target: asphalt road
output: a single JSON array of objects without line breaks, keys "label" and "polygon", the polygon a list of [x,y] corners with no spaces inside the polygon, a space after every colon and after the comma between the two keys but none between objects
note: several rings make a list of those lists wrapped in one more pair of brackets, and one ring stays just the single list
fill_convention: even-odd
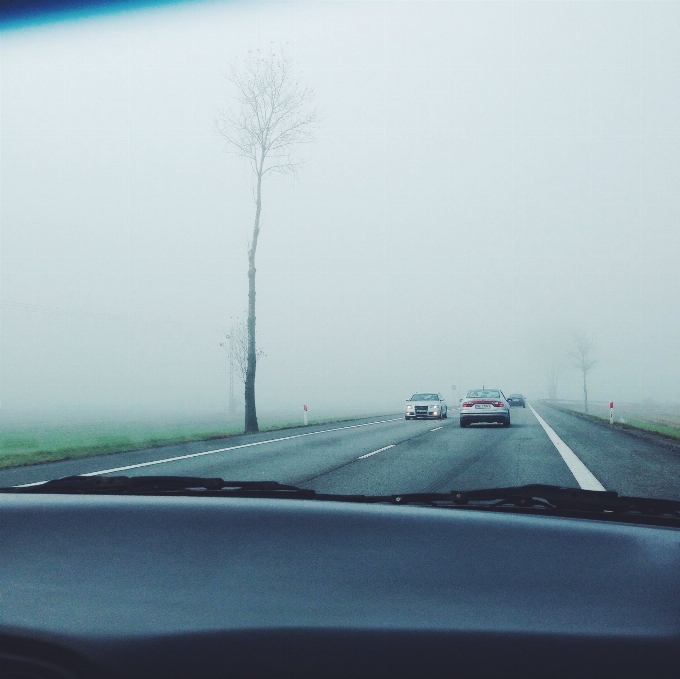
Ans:
[{"label": "asphalt road", "polygon": [[331,493],[386,494],[505,486],[532,483],[543,483],[577,487],[581,483],[569,463],[569,448],[594,479],[606,489],[624,494],[680,499],[680,449],[656,440],[644,440],[545,406],[534,406],[541,418],[555,431],[557,444],[550,437],[531,409],[512,408],[512,426],[481,425],[460,429],[455,411],[447,421],[406,421],[399,415],[195,443],[171,446],[0,471],[0,486],[32,483],[74,474],[179,475],[218,477],[234,480],[274,480]]}]

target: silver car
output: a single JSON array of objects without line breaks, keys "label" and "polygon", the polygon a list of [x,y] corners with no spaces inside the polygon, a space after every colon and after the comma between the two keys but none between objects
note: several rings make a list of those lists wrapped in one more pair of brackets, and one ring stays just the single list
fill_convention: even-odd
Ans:
[{"label": "silver car", "polygon": [[444,419],[448,417],[447,410],[447,406],[444,399],[440,393],[415,393],[406,403],[405,420],[420,418]]},{"label": "silver car", "polygon": [[502,391],[498,389],[482,389],[469,390],[461,405],[460,412],[460,426],[465,427],[477,423],[499,423],[506,427],[510,427],[510,411],[508,402]]}]

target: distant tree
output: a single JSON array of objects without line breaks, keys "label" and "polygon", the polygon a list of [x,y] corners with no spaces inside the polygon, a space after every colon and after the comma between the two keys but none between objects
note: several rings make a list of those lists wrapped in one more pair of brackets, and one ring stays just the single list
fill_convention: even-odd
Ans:
[{"label": "distant tree", "polygon": [[245,412],[245,433],[259,432],[256,410],[255,381],[258,353],[256,349],[256,275],[255,260],[260,228],[260,219],[262,207],[262,182],[267,175],[274,172],[295,173],[304,161],[296,155],[300,145],[313,141],[313,132],[318,120],[317,109],[312,107],[314,95],[312,90],[299,84],[294,75],[293,63],[283,51],[278,55],[271,51],[265,56],[258,51],[250,54],[243,64],[233,62],[229,79],[235,87],[236,110],[229,109],[222,113],[217,122],[217,130],[226,139],[229,152],[246,159],[254,180],[253,193],[255,204],[255,217],[252,235],[248,244],[248,283],[247,348],[244,378]]},{"label": "distant tree", "polygon": [[548,387],[548,396],[549,400],[553,401],[557,399],[557,390],[561,369],[560,363],[556,358],[548,362],[545,367],[545,374]]},{"label": "distant tree", "polygon": [[570,352],[570,356],[576,368],[581,372],[583,380],[584,412],[588,413],[587,375],[598,362],[592,355],[593,351],[593,345],[591,341],[580,335],[575,338],[574,349]]}]

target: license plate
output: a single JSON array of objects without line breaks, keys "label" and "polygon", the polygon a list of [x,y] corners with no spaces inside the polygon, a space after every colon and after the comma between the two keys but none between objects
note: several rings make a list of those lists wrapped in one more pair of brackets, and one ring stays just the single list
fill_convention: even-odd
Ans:
[{"label": "license plate", "polygon": [[477,404],[476,403],[475,408],[480,409],[490,409],[492,406],[488,404]]}]

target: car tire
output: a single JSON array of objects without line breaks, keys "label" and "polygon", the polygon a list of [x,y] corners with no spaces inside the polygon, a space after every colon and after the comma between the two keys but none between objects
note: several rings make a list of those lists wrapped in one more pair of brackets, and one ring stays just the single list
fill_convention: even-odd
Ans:
[{"label": "car tire", "polygon": [[510,417],[508,416],[503,423],[503,427],[510,427],[511,425]]},{"label": "car tire", "polygon": [[407,416],[406,417],[405,415],[405,420],[410,420],[414,418]]},{"label": "car tire", "polygon": [[470,426],[468,421],[461,418],[460,421],[460,427],[463,428]]}]

